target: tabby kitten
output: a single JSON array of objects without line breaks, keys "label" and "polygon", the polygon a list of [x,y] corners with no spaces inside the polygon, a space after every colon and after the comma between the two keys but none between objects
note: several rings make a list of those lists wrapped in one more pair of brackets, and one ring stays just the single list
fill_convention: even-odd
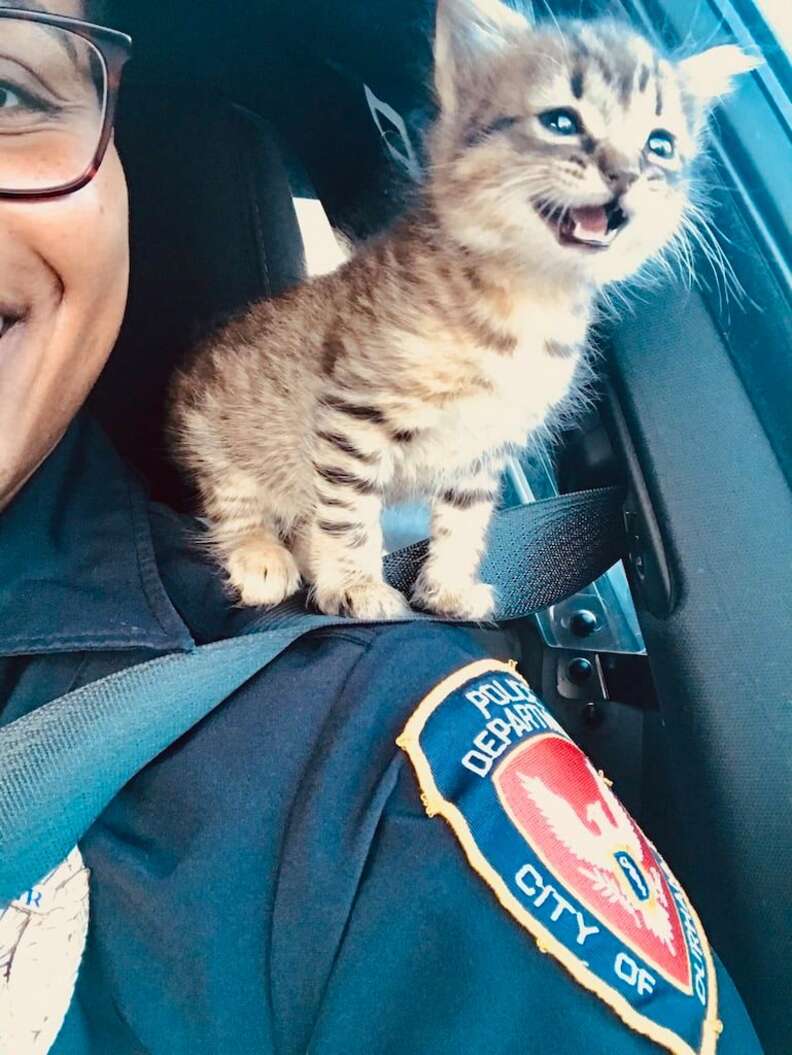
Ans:
[{"label": "tabby kitten", "polygon": [[708,105],[754,62],[733,46],[719,46],[674,64],[626,26],[608,20],[533,26],[499,0],[439,0],[435,47],[438,118],[428,138],[428,171],[418,204],[390,232],[366,245],[335,273],[317,278],[275,300],[257,303],[203,343],[192,364],[175,382],[171,423],[176,456],[197,482],[213,545],[240,600],[247,605],[275,605],[294,593],[305,578],[321,611],[371,620],[397,618],[407,611],[407,600],[382,580],[382,503],[420,496],[432,500],[431,547],[411,600],[452,619],[485,620],[493,611],[493,590],[477,574],[505,460],[571,391],[599,290],[630,275],[683,235],[689,204],[689,167],[697,152]]}]

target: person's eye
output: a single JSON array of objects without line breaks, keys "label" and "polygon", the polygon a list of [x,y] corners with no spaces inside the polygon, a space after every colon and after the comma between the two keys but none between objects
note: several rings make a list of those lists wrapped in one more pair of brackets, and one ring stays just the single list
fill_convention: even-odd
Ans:
[{"label": "person's eye", "polygon": [[21,103],[21,99],[18,93],[14,91],[7,85],[0,83],[0,110],[5,110],[18,108]]},{"label": "person's eye", "polygon": [[646,147],[650,153],[664,160],[672,159],[675,155],[676,151],[674,135],[662,129],[656,129],[648,136]]},{"label": "person's eye", "polygon": [[580,135],[583,127],[581,120],[575,111],[565,108],[560,108],[543,112],[538,115],[538,120],[544,127],[560,136]]},{"label": "person's eye", "polygon": [[8,118],[15,115],[37,113],[50,113],[55,108],[44,100],[21,88],[6,82],[0,81],[0,116]]}]

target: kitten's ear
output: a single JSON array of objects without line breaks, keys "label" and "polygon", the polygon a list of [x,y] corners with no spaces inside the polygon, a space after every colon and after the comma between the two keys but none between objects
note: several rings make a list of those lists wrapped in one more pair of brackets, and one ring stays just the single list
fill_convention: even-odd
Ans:
[{"label": "kitten's ear", "polygon": [[484,51],[500,48],[516,30],[525,30],[528,21],[523,15],[499,0],[438,0],[434,53],[436,90],[442,109],[448,113],[456,108],[460,92]]},{"label": "kitten's ear", "polygon": [[758,67],[763,63],[761,57],[748,54],[736,45],[726,44],[712,47],[679,62],[678,67],[686,83],[688,89],[704,104],[708,104],[731,91],[734,86],[733,79]]}]

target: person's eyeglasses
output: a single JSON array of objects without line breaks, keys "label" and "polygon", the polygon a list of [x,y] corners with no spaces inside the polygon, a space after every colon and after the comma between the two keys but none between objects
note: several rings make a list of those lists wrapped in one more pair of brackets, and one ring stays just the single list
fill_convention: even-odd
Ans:
[{"label": "person's eyeglasses", "polygon": [[0,8],[0,198],[35,200],[56,197],[82,188],[93,178],[101,165],[112,133],[115,105],[123,68],[131,53],[131,39],[125,34],[74,19],[47,14]]}]

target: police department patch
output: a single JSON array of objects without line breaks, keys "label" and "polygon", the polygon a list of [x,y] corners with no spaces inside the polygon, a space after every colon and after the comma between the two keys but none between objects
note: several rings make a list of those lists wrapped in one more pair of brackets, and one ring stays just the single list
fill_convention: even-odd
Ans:
[{"label": "police department patch", "polygon": [[720,1031],[714,963],[701,925],[677,881],[609,787],[513,668],[489,659],[459,670],[434,689],[412,716],[398,742],[413,763],[428,814],[443,816],[453,829],[475,871],[487,882],[504,908],[535,938],[541,951],[550,953],[582,984],[609,1005],[627,1025],[677,1055],[713,1055]]}]

